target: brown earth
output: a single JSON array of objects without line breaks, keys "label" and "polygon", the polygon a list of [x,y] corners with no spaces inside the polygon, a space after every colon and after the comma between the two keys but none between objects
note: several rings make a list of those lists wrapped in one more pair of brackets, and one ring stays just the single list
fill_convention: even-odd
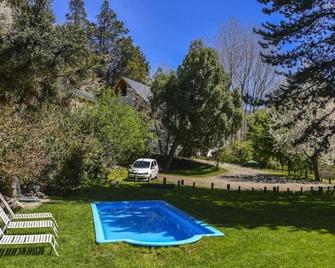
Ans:
[{"label": "brown earth", "polygon": [[[222,174],[211,176],[184,176],[160,173],[159,180],[163,180],[165,176],[168,183],[177,183],[177,181],[184,180],[184,184],[191,186],[195,182],[196,186],[210,188],[212,183],[214,183],[214,187],[217,188],[226,189],[229,183],[232,190],[236,190],[240,186],[242,190],[251,190],[252,186],[256,190],[263,190],[265,186],[269,191],[278,186],[280,191],[287,191],[287,187],[292,191],[300,191],[302,186],[303,191],[310,191],[312,186],[316,190],[321,186],[326,188],[333,185],[326,183],[314,182],[303,180],[295,181],[297,180],[289,180],[282,176],[275,175],[265,171],[247,167],[242,167],[238,165],[226,163],[221,163],[220,166],[223,170]],[[211,161],[201,160],[196,159],[195,161],[214,165],[215,163]]]}]

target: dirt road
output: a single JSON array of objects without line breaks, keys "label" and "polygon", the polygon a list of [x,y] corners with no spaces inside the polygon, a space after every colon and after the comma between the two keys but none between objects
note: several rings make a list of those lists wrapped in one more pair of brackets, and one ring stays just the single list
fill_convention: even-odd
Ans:
[{"label": "dirt road", "polygon": [[[304,191],[310,191],[312,186],[316,190],[320,186],[324,187],[333,186],[329,184],[301,180],[301,181],[288,180],[282,177],[274,175],[264,171],[252,168],[244,167],[238,165],[225,163],[220,165],[220,168],[224,169],[223,173],[215,176],[197,177],[169,175],[170,174],[161,174],[159,179],[163,181],[163,177],[167,177],[167,182],[173,183],[177,183],[178,180],[184,180],[184,185],[192,185],[195,181],[196,186],[205,187],[211,187],[211,183],[214,183],[214,188],[227,188],[227,184],[230,184],[231,189],[237,189],[239,185],[243,189],[247,189],[251,190],[252,186],[256,190],[263,190],[265,186],[269,191],[278,186],[280,191],[287,191],[287,187],[292,191],[300,191],[301,187],[302,187]],[[203,160],[195,160],[197,161],[214,165],[214,162]]]}]

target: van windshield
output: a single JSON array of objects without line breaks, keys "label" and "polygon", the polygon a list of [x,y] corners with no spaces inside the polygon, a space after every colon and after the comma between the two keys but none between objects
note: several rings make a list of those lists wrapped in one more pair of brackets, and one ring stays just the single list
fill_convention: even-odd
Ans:
[{"label": "van windshield", "polygon": [[134,168],[149,168],[150,166],[150,162],[148,161],[135,161],[133,165]]}]

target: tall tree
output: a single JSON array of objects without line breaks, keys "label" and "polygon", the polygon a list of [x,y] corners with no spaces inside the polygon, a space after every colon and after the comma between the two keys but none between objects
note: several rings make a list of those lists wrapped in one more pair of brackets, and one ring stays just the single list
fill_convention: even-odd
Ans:
[{"label": "tall tree", "polygon": [[266,102],[268,94],[276,89],[279,84],[280,76],[276,74],[275,67],[263,62],[260,54],[262,49],[258,42],[260,38],[253,32],[251,27],[244,26],[237,19],[232,19],[222,26],[217,34],[215,47],[220,56],[220,59],[231,81],[234,88],[240,90],[243,99],[244,109],[244,114],[242,126],[240,133],[241,138],[244,138],[247,131],[247,115],[253,112],[257,109],[264,106]]},{"label": "tall tree", "polygon": [[122,75],[146,84],[149,76],[150,66],[144,54],[139,47],[134,45],[133,40],[129,37],[122,39],[118,41],[117,50],[112,56],[112,61],[108,65],[108,70],[110,74],[109,83],[114,84]]},{"label": "tall tree", "polygon": [[36,0],[34,1],[19,1],[13,5],[13,25],[4,42],[5,49],[0,50],[0,99],[11,99],[16,102],[23,103],[34,106],[48,99],[56,103],[57,97],[65,97],[70,95],[73,88],[77,88],[89,76],[93,64],[87,43],[88,41],[84,32],[71,25],[58,26],[54,24],[55,19],[52,13],[50,1],[46,0]]},{"label": "tall tree", "polygon": [[274,149],[274,139],[270,132],[271,122],[271,117],[269,113],[268,109],[260,109],[248,117],[248,125],[247,140],[251,141],[253,149],[254,160],[258,161],[262,166],[266,167],[268,164],[271,157],[275,156]]},{"label": "tall tree", "polygon": [[232,19],[221,27],[216,38],[216,48],[219,53],[222,62],[227,73],[235,89],[240,89],[245,105],[245,111],[254,111],[258,105],[263,103],[263,101],[267,94],[277,88],[278,84],[277,77],[275,73],[275,68],[268,64],[262,62],[260,53],[261,51],[261,47],[258,43],[259,39],[252,29],[245,26],[235,19]]},{"label": "tall tree", "polygon": [[110,7],[108,0],[104,0],[102,4],[100,12],[97,17],[97,32],[96,36],[97,42],[97,49],[100,54],[104,55],[109,54],[113,54],[116,48],[117,42],[119,40],[127,34],[128,30],[124,26],[123,22],[119,21],[114,11]]},{"label": "tall tree", "polygon": [[274,124],[273,131],[274,135],[279,148],[287,147],[287,151],[303,154],[311,162],[314,174],[316,180],[320,180],[318,164],[321,157],[326,157],[332,161],[335,162],[335,157],[333,153],[335,144],[335,136],[331,130],[335,123],[334,110],[335,112],[335,100],[328,97],[317,97],[309,98],[307,103],[305,105],[301,105],[306,94],[309,94],[309,85],[305,85],[301,90],[305,93],[303,94],[296,94],[295,100],[289,100],[283,105],[276,107],[272,114]]},{"label": "tall tree", "polygon": [[180,145],[185,154],[192,154],[199,150],[204,151],[210,148],[220,148],[227,137],[238,129],[240,125],[241,115],[241,104],[239,95],[230,91],[230,80],[224,72],[223,67],[215,50],[204,46],[201,41],[196,41],[191,44],[189,51],[182,64],[178,68],[176,75],[171,75],[167,81],[162,80],[163,83],[157,83],[159,88],[153,90],[159,94],[156,97],[156,110],[164,110],[162,121],[168,131],[171,138],[171,142],[169,147],[167,168],[169,168],[175,155],[177,149]]},{"label": "tall tree", "polygon": [[[286,1],[266,0],[259,0],[264,6],[263,10],[267,15],[278,13],[281,17],[281,21],[277,24],[268,22],[263,24],[262,28],[255,31],[265,40],[260,44],[265,48],[273,47],[277,49],[272,49],[263,55],[265,61],[275,66],[280,67],[287,78],[287,83],[283,84],[272,96],[272,104],[276,107],[284,107],[289,108],[294,106],[293,114],[298,115],[291,118],[290,125],[298,124],[302,117],[301,111],[308,111],[310,105],[317,103],[318,107],[323,108],[328,106],[329,99],[334,99],[335,85],[335,10],[333,1],[325,0],[310,0],[298,1],[290,0]],[[335,115],[335,110],[331,110],[323,116],[317,119],[312,117],[304,123],[308,124],[308,131],[304,131],[293,144],[302,144],[312,139],[315,134],[319,136],[319,144],[324,144],[321,148],[325,151],[329,150],[330,139],[335,133],[335,123],[327,124],[326,122]]]},{"label": "tall tree", "polygon": [[87,15],[85,8],[84,1],[82,0],[70,0],[69,5],[69,13],[66,14],[66,18],[68,23],[72,24],[76,27],[78,27],[85,30],[88,24]]}]

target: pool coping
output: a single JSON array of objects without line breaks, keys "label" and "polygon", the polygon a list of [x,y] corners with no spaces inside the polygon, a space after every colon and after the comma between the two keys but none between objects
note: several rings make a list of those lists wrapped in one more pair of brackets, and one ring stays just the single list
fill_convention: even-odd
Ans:
[{"label": "pool coping", "polygon": [[[197,219],[190,215],[167,202],[163,200],[131,200],[129,201],[107,201],[95,202],[91,203],[94,225],[96,240],[96,244],[101,244],[117,242],[125,242],[131,244],[140,246],[155,247],[172,246],[176,246],[186,244],[193,243],[199,240],[205,236],[211,237],[224,236],[224,233],[203,221]],[[106,240],[104,237],[102,225],[99,213],[96,204],[103,203],[125,203],[128,202],[151,202],[162,203],[170,209],[175,212],[177,217],[179,213],[184,216],[198,224],[204,228],[212,232],[211,234],[207,234],[195,235],[187,239],[175,241],[167,242],[149,242],[139,241],[131,239],[110,239]]]}]

